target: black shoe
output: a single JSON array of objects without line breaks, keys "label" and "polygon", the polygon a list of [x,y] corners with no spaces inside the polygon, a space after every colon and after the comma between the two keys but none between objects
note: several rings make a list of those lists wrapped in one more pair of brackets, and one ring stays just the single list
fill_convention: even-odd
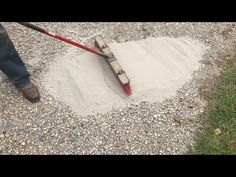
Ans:
[{"label": "black shoe", "polygon": [[40,94],[36,86],[32,83],[29,84],[23,88],[21,89],[21,93],[22,92],[24,97],[28,100],[33,103],[35,103],[39,101],[40,101]]}]

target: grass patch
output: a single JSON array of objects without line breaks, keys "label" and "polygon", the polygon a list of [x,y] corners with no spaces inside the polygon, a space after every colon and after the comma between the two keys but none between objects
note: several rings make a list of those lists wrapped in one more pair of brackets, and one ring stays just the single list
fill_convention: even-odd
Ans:
[{"label": "grass patch", "polygon": [[201,117],[204,122],[203,127],[200,132],[196,134],[196,144],[193,149],[189,150],[191,154],[210,154],[215,155],[236,154],[236,57],[230,61],[230,65],[226,71],[218,78],[211,93],[209,93],[209,103],[208,107],[205,112]]}]

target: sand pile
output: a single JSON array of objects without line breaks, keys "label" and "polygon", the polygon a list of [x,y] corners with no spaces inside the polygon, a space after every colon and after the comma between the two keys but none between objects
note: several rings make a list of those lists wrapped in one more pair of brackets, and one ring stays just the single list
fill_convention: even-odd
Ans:
[{"label": "sand pile", "polygon": [[204,46],[198,41],[188,38],[174,38],[162,37],[160,38],[153,38],[137,41],[132,41],[124,43],[112,44],[109,45],[121,65],[126,72],[131,81],[132,93],[132,97],[126,97],[123,92],[119,84],[104,59],[90,53],[78,54],[79,49],[74,47],[70,48],[67,53],[50,66],[49,71],[46,75],[46,88],[53,96],[71,107],[71,109],[81,115],[104,113],[114,108],[121,108],[132,103],[138,103],[142,101],[157,102],[175,95],[176,92],[183,84],[191,79],[193,71],[198,69],[199,63],[204,53]]}]

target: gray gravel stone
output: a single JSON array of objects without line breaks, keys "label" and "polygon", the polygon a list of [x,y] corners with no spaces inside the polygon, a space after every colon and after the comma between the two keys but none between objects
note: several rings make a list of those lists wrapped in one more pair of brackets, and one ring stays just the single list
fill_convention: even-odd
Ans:
[{"label": "gray gravel stone", "polygon": [[[217,67],[217,63],[229,59],[235,52],[236,40],[236,23],[58,23],[45,23],[39,22],[34,24],[36,24],[72,39],[93,46],[93,37],[99,34],[109,43],[144,39],[148,37],[159,37],[163,36],[176,37],[182,37],[187,36],[199,40],[204,43],[209,47],[199,70],[194,72],[192,81],[186,84],[171,98],[152,104],[145,101],[137,105],[130,105],[126,108],[114,110],[108,113],[94,116],[81,117],[72,112],[69,107],[54,99],[46,90],[41,80],[44,77],[49,65],[55,61],[67,51],[69,45],[49,37],[30,30],[15,23],[3,23],[28,68],[32,78],[37,84],[41,92],[42,98],[41,102],[37,104],[31,104],[27,100],[23,99],[21,94],[15,89],[2,73],[0,73],[0,150],[1,154],[183,154],[187,152],[189,146],[194,144],[194,136],[196,132],[201,126],[201,121],[197,118],[205,109],[207,102],[201,95],[200,91],[207,89],[204,84],[215,76],[219,75],[222,69]],[[78,52],[85,52],[79,49]]]}]

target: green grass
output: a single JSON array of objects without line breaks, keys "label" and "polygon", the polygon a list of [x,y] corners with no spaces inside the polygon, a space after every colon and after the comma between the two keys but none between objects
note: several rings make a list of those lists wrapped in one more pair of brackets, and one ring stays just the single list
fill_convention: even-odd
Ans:
[{"label": "green grass", "polygon": [[[204,123],[203,125],[203,129],[197,134],[196,139],[196,145],[191,151],[192,154],[213,154],[215,155],[236,154],[236,56],[230,63],[229,67],[219,78],[214,86],[214,88],[210,94],[209,92],[209,104],[207,109],[205,113],[201,117]],[[218,127],[221,131],[221,135],[216,135],[214,131]]]}]

